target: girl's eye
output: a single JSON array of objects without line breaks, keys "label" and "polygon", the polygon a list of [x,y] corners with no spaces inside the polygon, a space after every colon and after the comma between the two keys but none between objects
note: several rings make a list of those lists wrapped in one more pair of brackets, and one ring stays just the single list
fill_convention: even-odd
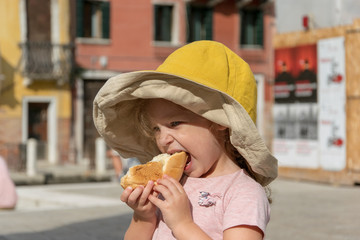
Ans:
[{"label": "girl's eye", "polygon": [[175,121],[170,123],[171,127],[175,127],[181,124],[181,122],[179,121]]},{"label": "girl's eye", "polygon": [[153,132],[158,132],[160,130],[159,127],[153,127]]}]

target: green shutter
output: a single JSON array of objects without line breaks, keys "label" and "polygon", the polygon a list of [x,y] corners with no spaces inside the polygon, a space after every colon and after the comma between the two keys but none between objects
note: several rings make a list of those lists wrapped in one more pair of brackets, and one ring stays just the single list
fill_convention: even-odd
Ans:
[{"label": "green shutter", "polygon": [[256,23],[256,30],[255,35],[256,33],[255,44],[258,45],[263,45],[263,11],[259,11],[257,12]]},{"label": "green shutter", "polygon": [[83,4],[83,0],[77,0],[76,3],[76,36],[79,37],[83,37]]},{"label": "green shutter", "polygon": [[102,10],[102,38],[110,38],[110,2],[103,2],[101,6]]},{"label": "green shutter", "polygon": [[239,40],[239,44],[242,45],[243,43],[243,26],[244,28],[243,19],[243,11],[241,10],[239,10],[240,23],[239,25],[240,27],[239,31],[240,35]]},{"label": "green shutter", "polygon": [[193,25],[194,23],[193,34],[193,39],[191,40],[196,41],[201,40],[201,30],[202,26],[201,17],[201,13],[198,8],[192,10],[195,10],[193,14],[194,18],[193,18],[194,20]]},{"label": "green shutter", "polygon": [[186,3],[187,19],[187,33],[185,34],[187,34],[186,38],[187,36],[187,41],[188,43],[191,42],[192,35],[191,31],[192,31],[191,23],[192,25],[191,17],[192,13],[191,9],[192,10],[190,3]]},{"label": "green shutter", "polygon": [[240,36],[242,46],[243,45],[255,45],[262,46],[263,44],[263,12],[260,10],[248,10],[244,9],[240,11],[241,19],[241,38]]},{"label": "green shutter", "polygon": [[205,30],[206,34],[205,39],[208,40],[212,40],[212,22],[213,10],[212,8],[208,8],[206,11],[206,14],[204,22],[205,26]]},{"label": "green shutter", "polygon": [[173,7],[171,6],[158,5],[154,5],[154,29],[155,27],[154,34],[154,40],[157,41],[171,41],[171,37],[172,19],[172,11]]},{"label": "green shutter", "polygon": [[254,31],[255,26],[254,21],[254,12],[252,11],[247,11],[246,14],[246,23],[245,30],[246,28],[245,39],[246,37],[245,44],[247,44],[252,45],[254,42]]},{"label": "green shutter", "polygon": [[213,19],[213,9],[211,8],[199,7],[193,7],[189,4],[187,4],[187,23],[188,21],[187,30],[187,42],[189,42],[201,40],[212,40],[213,30],[212,17]]},{"label": "green shutter", "polygon": [[162,24],[162,33],[161,40],[164,41],[171,41],[171,31],[172,13],[172,7],[170,6],[164,6],[163,9],[162,20],[161,18]]},{"label": "green shutter", "polygon": [[154,12],[153,19],[154,33],[153,31],[154,36],[153,38],[156,42],[158,39],[159,24],[158,21],[159,7],[156,5],[154,5]]}]

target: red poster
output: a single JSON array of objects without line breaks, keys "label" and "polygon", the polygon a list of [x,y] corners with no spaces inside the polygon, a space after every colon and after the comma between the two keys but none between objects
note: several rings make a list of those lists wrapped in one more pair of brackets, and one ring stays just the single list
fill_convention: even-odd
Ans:
[{"label": "red poster", "polygon": [[289,48],[277,49],[275,51],[275,102],[278,103],[313,102],[317,102],[317,76],[316,78],[317,70],[317,59],[316,44],[312,45],[308,45]]}]

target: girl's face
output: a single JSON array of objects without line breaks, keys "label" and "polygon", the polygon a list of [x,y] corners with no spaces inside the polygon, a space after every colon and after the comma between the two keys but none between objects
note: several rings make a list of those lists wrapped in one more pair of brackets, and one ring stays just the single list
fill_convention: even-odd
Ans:
[{"label": "girl's face", "polygon": [[172,154],[176,152],[183,151],[188,152],[188,161],[184,170],[185,174],[191,177],[203,177],[216,176],[228,173],[229,165],[233,167],[232,162],[224,150],[223,145],[213,133],[220,133],[226,130],[226,128],[212,122],[178,105],[166,100],[160,99],[153,99],[148,101],[145,110],[149,118],[154,136],[158,147],[161,152]]}]

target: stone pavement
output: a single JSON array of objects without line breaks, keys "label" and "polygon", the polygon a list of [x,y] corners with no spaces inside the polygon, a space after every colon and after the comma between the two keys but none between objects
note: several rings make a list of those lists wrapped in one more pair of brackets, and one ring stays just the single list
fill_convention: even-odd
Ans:
[{"label": "stone pavement", "polygon": [[100,174],[101,173],[97,173],[95,169],[90,169],[87,163],[79,164],[72,164],[54,165],[45,161],[37,161],[36,172],[35,176],[29,176],[24,172],[10,171],[11,178],[12,178],[16,185],[36,185],[49,184],[70,183],[74,183],[94,181],[109,181],[114,175],[114,169],[111,167]]},{"label": "stone pavement", "polygon": [[[55,240],[59,239],[90,240],[96,239],[109,240],[122,239],[131,218],[131,210],[119,200],[122,189],[117,183],[109,182],[96,182],[92,183],[31,186],[19,186],[17,189],[19,197],[18,207],[12,211],[0,211],[0,240]],[[266,240],[280,240],[284,239],[299,240],[360,240],[360,187],[354,187],[332,186],[321,184],[278,179],[271,186],[273,193],[272,216],[266,232]]]}]

